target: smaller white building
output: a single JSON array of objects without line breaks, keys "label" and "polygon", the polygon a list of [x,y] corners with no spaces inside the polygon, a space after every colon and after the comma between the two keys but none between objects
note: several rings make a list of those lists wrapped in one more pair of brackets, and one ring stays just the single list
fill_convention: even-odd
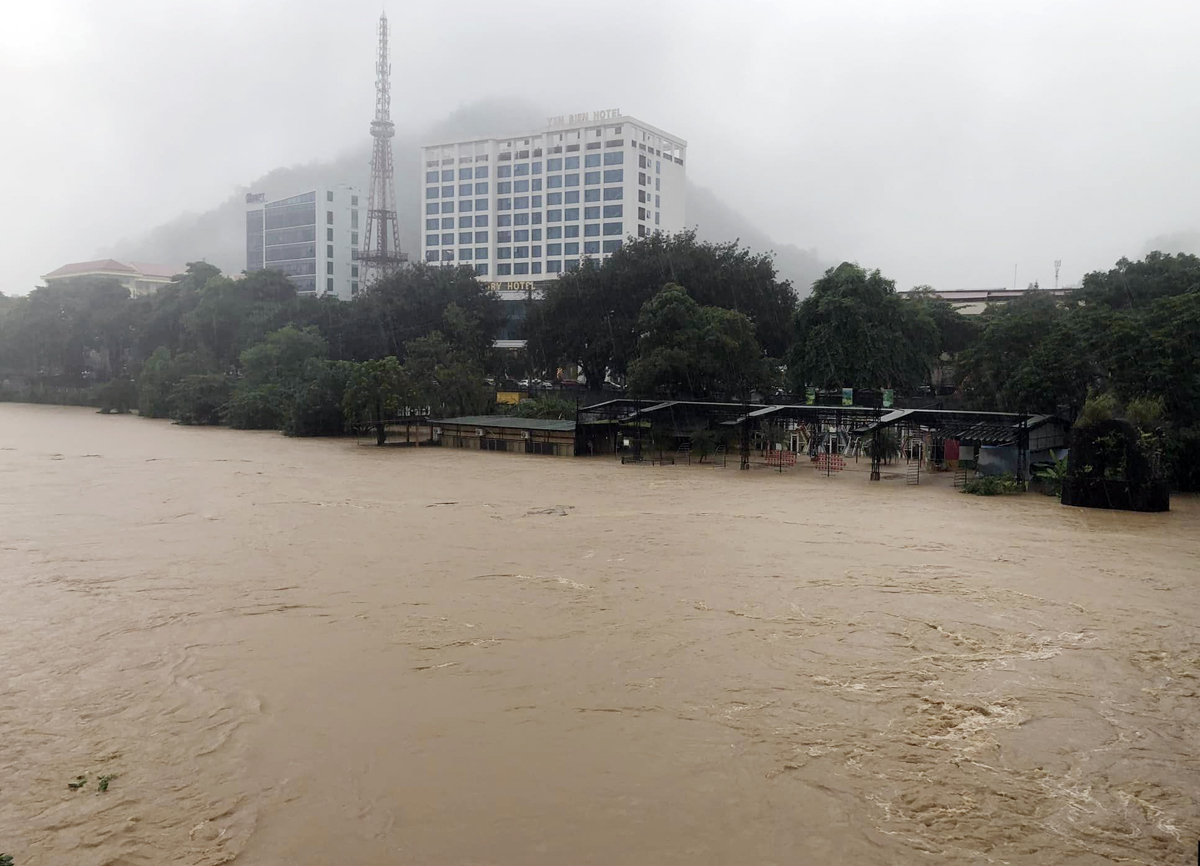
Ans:
[{"label": "smaller white building", "polygon": [[41,277],[47,286],[92,278],[114,279],[135,297],[155,293],[161,286],[171,283],[174,276],[186,272],[185,267],[132,262],[126,263],[111,259],[67,264]]},{"label": "smaller white building", "polygon": [[361,238],[366,222],[366,203],[357,188],[344,185],[322,187],[273,201],[266,201],[263,194],[246,194],[246,272],[265,269],[279,271],[288,276],[299,294],[332,295],[342,300],[350,300],[359,293],[361,268],[358,259]]}]

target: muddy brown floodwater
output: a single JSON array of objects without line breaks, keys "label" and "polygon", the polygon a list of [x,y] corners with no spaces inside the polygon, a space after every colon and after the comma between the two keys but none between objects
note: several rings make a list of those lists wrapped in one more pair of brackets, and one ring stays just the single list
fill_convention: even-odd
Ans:
[{"label": "muddy brown floodwater", "polygon": [[1167,515],[1071,510],[1046,497],[971,498],[934,484],[869,483],[853,469],[829,480],[801,467],[784,473],[701,467],[623,467],[616,462],[369,447],[97,415],[82,409],[0,405],[0,846],[19,866],[183,864],[725,864],[1191,863],[1200,829],[1200,607],[1200,506],[1178,497]]}]

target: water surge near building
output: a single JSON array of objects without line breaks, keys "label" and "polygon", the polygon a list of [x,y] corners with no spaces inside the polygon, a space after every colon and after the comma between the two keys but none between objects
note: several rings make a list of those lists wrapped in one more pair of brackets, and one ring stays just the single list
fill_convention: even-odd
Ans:
[{"label": "water surge near building", "polygon": [[[1167,514],[1137,514],[1066,508],[1047,496],[968,498],[943,485],[869,484],[865,471],[827,478],[802,465],[780,472],[699,466],[622,466],[613,458],[562,459],[434,448],[388,449],[93,414],[85,409],[0,404],[0,846],[19,866],[250,863],[690,864],[703,863],[1180,863],[1191,857],[1200,828],[1199,628],[1200,503],[1178,496]],[[112,778],[107,791],[67,788],[77,776]]]}]

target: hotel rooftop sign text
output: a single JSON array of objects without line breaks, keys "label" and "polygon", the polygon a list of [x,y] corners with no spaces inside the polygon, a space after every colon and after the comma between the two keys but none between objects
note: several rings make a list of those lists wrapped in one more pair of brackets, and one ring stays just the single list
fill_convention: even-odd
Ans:
[{"label": "hotel rooftop sign text", "polygon": [[548,126],[553,127],[573,125],[583,123],[595,122],[622,117],[620,109],[608,109],[598,111],[561,115],[548,118]]}]

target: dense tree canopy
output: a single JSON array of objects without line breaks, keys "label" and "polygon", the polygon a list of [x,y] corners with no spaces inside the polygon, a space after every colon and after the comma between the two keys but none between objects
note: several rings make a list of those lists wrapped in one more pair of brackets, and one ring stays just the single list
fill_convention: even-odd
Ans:
[{"label": "dense tree canopy", "polygon": [[735,243],[717,244],[698,242],[694,230],[671,235],[659,234],[627,243],[600,265],[588,259],[579,270],[565,274],[547,288],[545,302],[533,305],[526,325],[532,358],[548,369],[560,363],[579,364],[591,387],[600,387],[609,372],[621,379],[638,352],[638,319],[644,304],[669,283],[680,284],[697,303],[743,313],[754,326],[759,343],[770,357],[782,357],[787,348],[796,300],[791,284],[778,278],[770,254],[754,254]]},{"label": "dense tree canopy", "polygon": [[812,294],[801,304],[795,318],[795,340],[788,359],[789,386],[796,392],[809,385],[824,388],[914,388],[928,381],[931,368],[943,349],[936,304],[925,296],[915,303],[897,294],[893,281],[884,278],[878,270],[868,271],[855,264],[845,263],[830,269],[814,285]]},{"label": "dense tree canopy", "polygon": [[764,389],[771,381],[770,368],[756,339],[754,326],[744,314],[717,307],[700,305],[680,286],[670,284],[644,304],[638,319],[639,340],[637,357],[629,364],[628,387],[633,394],[704,399],[716,397],[735,398],[748,395],[750,391]]}]

